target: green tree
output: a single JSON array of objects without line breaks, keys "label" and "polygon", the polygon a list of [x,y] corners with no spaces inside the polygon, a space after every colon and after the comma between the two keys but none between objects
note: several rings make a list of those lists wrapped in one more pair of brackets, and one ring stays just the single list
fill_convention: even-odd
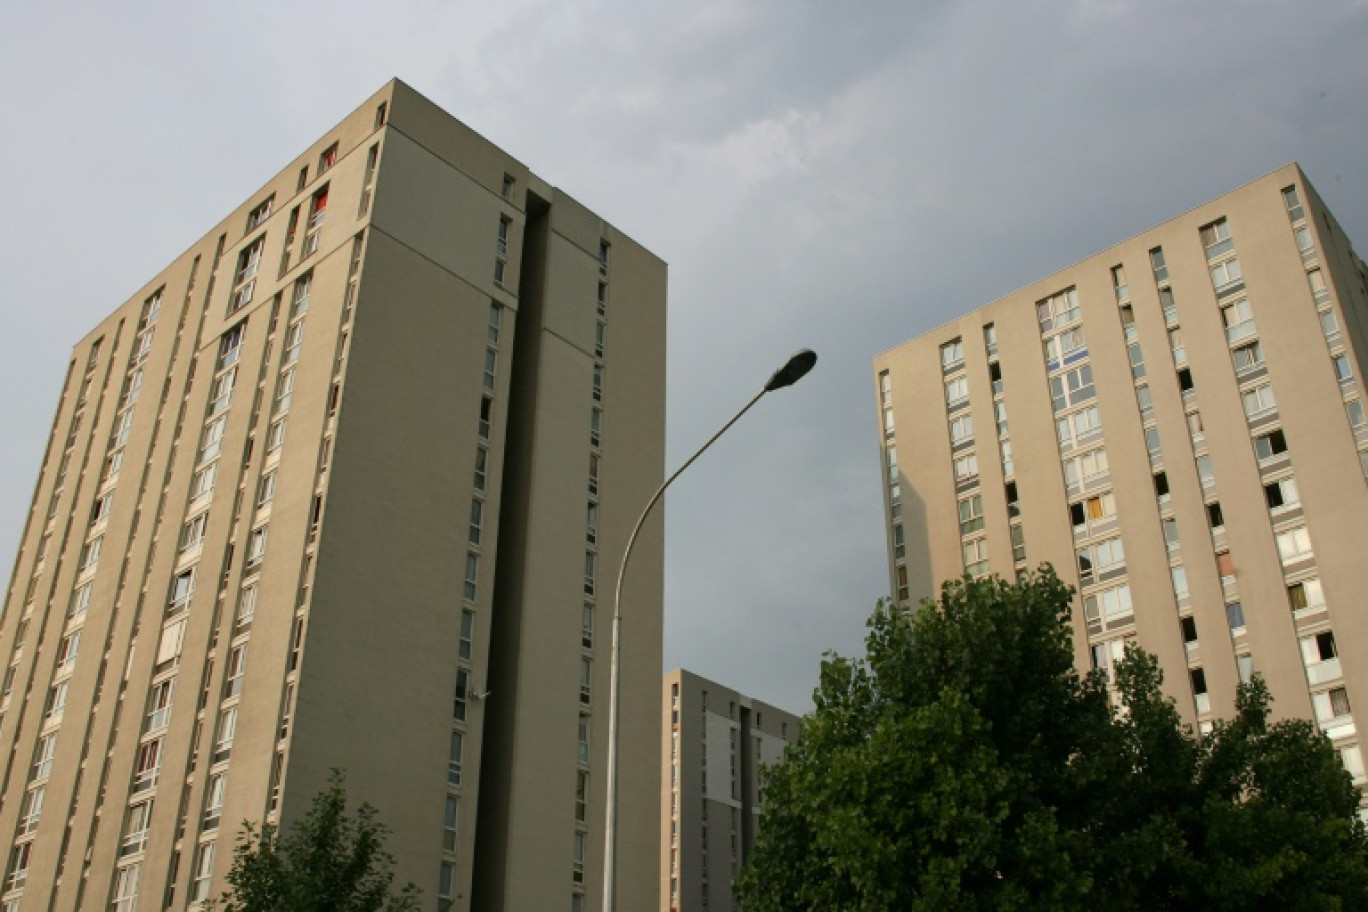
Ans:
[{"label": "green tree", "polygon": [[993,579],[956,581],[916,612],[882,603],[871,616],[863,660],[828,656],[802,738],[765,776],[764,822],[736,888],[746,912],[928,910],[1352,909],[1368,907],[1368,839],[1357,816],[1358,794],[1327,740],[1304,721],[1268,723],[1269,692],[1259,680],[1241,689],[1236,716],[1202,739],[1182,725],[1154,657],[1132,649],[1118,667],[1116,684],[1126,711],[1114,713],[1102,674],[1078,675],[1073,666],[1070,590],[1046,567],[1020,586]]},{"label": "green tree", "polygon": [[417,912],[421,892],[410,883],[397,893],[392,892],[393,858],[383,847],[389,831],[377,818],[377,810],[365,802],[352,814],[348,813],[343,772],[333,769],[327,787],[315,797],[309,812],[282,835],[270,823],[259,828],[246,822],[234,850],[233,862],[227,877],[229,889],[216,906],[224,912]]}]

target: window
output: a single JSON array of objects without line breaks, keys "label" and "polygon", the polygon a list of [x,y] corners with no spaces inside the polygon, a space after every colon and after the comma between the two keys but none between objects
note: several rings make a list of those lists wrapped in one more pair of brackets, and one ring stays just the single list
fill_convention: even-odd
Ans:
[{"label": "window", "polygon": [[1005,484],[1005,496],[1009,517],[1016,517],[1020,515],[1020,507],[1019,496],[1017,486],[1014,481],[1010,481]]},{"label": "window", "polygon": [[1209,522],[1213,532],[1223,528],[1224,525],[1223,512],[1218,501],[1206,504],[1206,508]]},{"label": "window", "polygon": [[1245,414],[1251,419],[1273,411],[1276,407],[1276,403],[1270,383],[1266,383],[1242,393],[1242,398]]},{"label": "window", "polygon": [[263,526],[253,530],[248,537],[245,560],[245,568],[250,570],[260,565],[264,557],[267,538],[267,528]]},{"label": "window", "polygon": [[213,867],[214,849],[214,843],[210,842],[198,846],[196,853],[188,900],[191,904],[203,902],[209,898],[211,876]]},{"label": "window", "polygon": [[264,223],[271,213],[275,196],[272,195],[251,210],[248,215],[245,232],[249,233]]},{"label": "window", "polygon": [[212,758],[212,763],[219,763],[226,759],[230,756],[235,734],[238,712],[237,706],[231,706],[222,710],[216,723],[214,751]]},{"label": "window", "polygon": [[443,822],[443,848],[447,851],[455,851],[457,839],[457,829],[459,813],[459,797],[454,795],[446,795]]},{"label": "window", "polygon": [[1303,260],[1309,260],[1315,257],[1316,251],[1309,227],[1305,225],[1294,227],[1294,237],[1301,256]]},{"label": "window", "polygon": [[238,629],[244,628],[250,624],[253,618],[258,594],[258,585],[254,582],[243,586],[240,592],[235,617],[235,624]]},{"label": "window", "polygon": [[1077,529],[1091,522],[1103,521],[1114,517],[1116,512],[1114,495],[1110,492],[1105,492],[1101,494],[1070,505],[1070,512],[1073,526]]},{"label": "window", "polygon": [[1093,374],[1090,365],[1084,365],[1050,380],[1051,392],[1054,410],[1057,412],[1094,398]]},{"label": "window", "polygon": [[585,553],[584,572],[584,594],[591,596],[595,594],[596,577],[596,554],[591,549]]},{"label": "window", "polygon": [[1149,413],[1152,409],[1152,394],[1148,385],[1143,384],[1136,386],[1136,393],[1137,403],[1142,413]]},{"label": "window", "polygon": [[1254,455],[1258,456],[1260,462],[1267,462],[1287,452],[1287,437],[1283,435],[1282,427],[1254,438]]},{"label": "window", "polygon": [[1191,392],[1194,388],[1194,382],[1191,370],[1185,367],[1177,371],[1177,374],[1180,390],[1184,393]]},{"label": "window", "polygon": [[140,871],[140,865],[135,864],[130,866],[118,869],[115,876],[113,896],[113,901],[111,906],[112,912],[132,912],[136,908],[136,904]]},{"label": "window", "polygon": [[226,787],[226,773],[218,773],[210,776],[206,785],[203,827],[207,830],[217,828],[220,821]]},{"label": "window", "polygon": [[1180,627],[1185,645],[1191,645],[1198,642],[1198,635],[1196,623],[1194,618],[1190,616],[1185,616],[1180,618]]},{"label": "window", "polygon": [[1111,668],[1123,658],[1127,641],[1121,638],[1094,644],[1090,647],[1090,652],[1092,668],[1100,671],[1104,681],[1109,681],[1111,676]]},{"label": "window", "polygon": [[1136,339],[1139,334],[1134,322],[1134,312],[1131,304],[1124,304],[1118,310],[1119,316],[1123,331],[1124,338],[1128,341],[1132,341]]},{"label": "window", "polygon": [[1201,443],[1205,438],[1205,431],[1203,421],[1199,412],[1194,411],[1187,413],[1186,418],[1190,437],[1195,445]]},{"label": "window", "polygon": [[596,322],[595,333],[594,354],[596,358],[602,358],[605,350],[606,324],[601,320]]},{"label": "window", "polygon": [[973,424],[971,415],[964,415],[952,419],[949,423],[950,438],[953,447],[973,440]]},{"label": "window", "polygon": [[1006,405],[1004,401],[999,400],[994,403],[994,409],[997,433],[999,437],[1007,434],[1009,429],[1007,416]]},{"label": "window", "polygon": [[1136,380],[1140,380],[1146,376],[1146,371],[1143,359],[1143,355],[1141,347],[1139,343],[1133,343],[1127,346],[1132,376]]},{"label": "window", "polygon": [[1023,527],[1019,524],[1013,524],[1010,528],[1010,539],[1013,550],[1013,560],[1017,562],[1025,561],[1026,557]]},{"label": "window", "polygon": [[1264,365],[1264,360],[1261,346],[1258,340],[1248,344],[1234,348],[1232,352],[1232,359],[1237,373],[1252,370]]},{"label": "window", "polygon": [[1166,265],[1165,255],[1161,247],[1157,247],[1150,250],[1149,254],[1152,270],[1156,283],[1162,283],[1168,280],[1168,269]]},{"label": "window", "polygon": [[25,793],[20,809],[16,836],[21,836],[35,831],[40,817],[45,793],[45,786],[39,786]]},{"label": "window", "polygon": [[589,763],[590,743],[590,733],[591,717],[586,713],[581,712],[578,718],[577,740],[578,744],[578,763],[583,764]]},{"label": "window", "polygon": [[1308,530],[1303,526],[1276,533],[1275,537],[1280,556],[1284,563],[1302,559],[1311,554],[1311,547]]},{"label": "window", "polygon": [[984,528],[984,517],[981,496],[975,495],[958,502],[958,511],[960,527],[960,532],[962,536],[971,534]]},{"label": "window", "polygon": [[1291,221],[1296,222],[1304,219],[1305,214],[1302,206],[1295,186],[1289,186],[1282,191],[1283,198]]},{"label": "window", "polygon": [[1232,343],[1255,333],[1255,327],[1252,309],[1247,299],[1241,299],[1221,307],[1221,313],[1226,332],[1227,340]]},{"label": "window", "polygon": [[1300,643],[1304,664],[1308,667],[1334,659],[1338,656],[1334,635],[1330,630],[1318,634],[1301,638]]},{"label": "window", "polygon": [[235,312],[251,301],[254,293],[255,279],[264,249],[265,235],[263,234],[250,243],[239,253],[229,305],[229,313]]},{"label": "window", "polygon": [[461,783],[464,736],[462,732],[452,731],[449,746],[448,780],[448,784],[455,787],[459,787]]},{"label": "window", "polygon": [[1318,267],[1307,272],[1308,282],[1316,304],[1321,305],[1329,302],[1329,292],[1321,271]]},{"label": "window", "polygon": [[1312,695],[1313,708],[1318,722],[1325,724],[1349,715],[1351,711],[1346,689],[1340,686],[1329,691]]},{"label": "window", "polygon": [[88,609],[90,603],[92,588],[92,583],[86,583],[78,588],[73,597],[72,603],[66,615],[69,620],[74,620],[84,615]]},{"label": "window", "polygon": [[[1246,624],[1241,603],[1237,601],[1225,604],[1226,609],[1228,624],[1232,632],[1239,632],[1245,629]],[[1250,678],[1241,670],[1241,680],[1247,682]]]},{"label": "window", "polygon": [[1190,670],[1189,675],[1198,714],[1203,714],[1210,711],[1210,705],[1208,689],[1204,671],[1202,668],[1195,668]]},{"label": "window", "polygon": [[980,576],[987,572],[989,563],[987,539],[981,538],[963,544],[964,572],[971,576]]},{"label": "window", "polygon": [[1339,327],[1334,311],[1329,309],[1320,311],[1319,317],[1323,332],[1327,340],[1336,341],[1339,333]]},{"label": "window", "polygon": [[30,777],[30,782],[45,779],[50,775],[55,754],[56,742],[56,733],[40,736],[35,749],[35,755]]},{"label": "window", "polygon": [[471,500],[468,529],[468,540],[470,544],[479,546],[482,534],[483,512],[484,503],[476,497]]},{"label": "window", "polygon": [[[591,389],[592,399],[596,402],[601,402],[603,394],[603,370],[601,366],[595,365],[592,372]],[[487,385],[489,389],[493,390],[492,366],[488,355],[493,355],[492,351],[487,354]],[[891,412],[886,412],[886,420],[890,425],[889,430],[891,430]]]},{"label": "window", "polygon": [[955,339],[940,346],[941,361],[943,370],[948,370],[963,363],[964,355],[962,339]]},{"label": "window", "polygon": [[145,801],[129,807],[119,854],[121,857],[143,851],[146,846],[151,817],[152,801]]},{"label": "window", "polygon": [[989,356],[997,354],[997,335],[995,325],[990,323],[984,326],[983,331],[986,350]]},{"label": "window", "polygon": [[1325,607],[1325,602],[1320,579],[1313,578],[1288,585],[1288,595],[1290,606],[1294,612],[1309,609],[1319,609]]},{"label": "window", "polygon": [[1011,477],[1014,473],[1014,465],[1011,440],[1000,440],[1000,453],[1004,476]]},{"label": "window", "polygon": [[161,753],[161,739],[142,743],[139,749],[135,765],[135,775],[132,792],[137,793],[147,790],[156,784],[158,776]]},{"label": "window", "polygon": [[1166,546],[1169,551],[1173,551],[1180,547],[1179,531],[1176,519],[1171,517],[1166,517],[1161,520],[1161,527]]},{"label": "window", "polygon": [[1175,325],[1178,320],[1178,316],[1174,294],[1171,288],[1163,287],[1158,290],[1158,294],[1166,325]]},{"label": "window", "polygon": [[1146,427],[1144,430],[1144,435],[1150,459],[1156,461],[1161,458],[1161,442],[1159,432],[1157,427]]},{"label": "window", "polygon": [[954,460],[954,473],[956,481],[961,481],[978,475],[978,466],[976,454],[971,453],[964,456],[959,457]]},{"label": "window", "polygon": [[592,660],[586,656],[581,656],[580,663],[580,674],[579,699],[581,704],[587,706],[591,703],[592,693]]},{"label": "window", "polygon": [[461,615],[460,629],[458,645],[458,658],[465,661],[470,661],[472,654],[473,631],[475,620],[475,613],[468,609],[463,609]]},{"label": "window", "polygon": [[453,720],[457,722],[465,722],[467,718],[468,702],[470,695],[470,688],[469,684],[470,674],[466,669],[457,669],[453,701]]},{"label": "window", "polygon": [[338,154],[338,144],[334,143],[321,153],[318,166],[318,173],[320,175],[335,165]]},{"label": "window", "polygon": [[198,548],[202,544],[207,527],[207,511],[201,513],[187,521],[182,529],[179,541],[179,547],[182,552]]},{"label": "window", "polygon": [[1264,484],[1264,490],[1269,509],[1273,510],[1296,505],[1299,501],[1296,483],[1294,478],[1290,476],[1286,478]]},{"label": "window", "polygon": [[1116,300],[1120,302],[1128,300],[1130,296],[1123,265],[1119,264],[1111,268],[1111,273]]},{"label": "window", "polygon": [[465,599],[471,601],[476,598],[479,563],[479,556],[473,552],[467,553],[463,593]]},{"label": "window", "polygon": [[1179,364],[1186,362],[1187,356],[1183,340],[1181,328],[1175,327],[1168,330],[1168,338],[1174,361]]},{"label": "window", "polygon": [[173,613],[186,607],[193,592],[195,573],[195,568],[191,567],[176,574],[172,581],[168,605],[168,613]]},{"label": "window", "polygon": [[1337,379],[1341,382],[1352,380],[1353,376],[1352,370],[1347,355],[1343,354],[1339,354],[1332,357],[1332,361]]},{"label": "window", "polygon": [[1084,597],[1084,607],[1087,618],[1092,621],[1105,620],[1109,622],[1134,614],[1128,585],[1122,584]]},{"label": "window", "polygon": [[283,372],[280,376],[277,383],[273,410],[273,414],[280,414],[289,409],[296,377],[296,371],[292,368]]},{"label": "window", "polygon": [[79,630],[63,638],[59,644],[56,657],[56,667],[55,674],[59,675],[69,672],[73,669],[79,648],[81,633]]},{"label": "window", "polygon": [[1085,583],[1093,581],[1094,574],[1108,572],[1124,565],[1125,557],[1121,538],[1117,536],[1078,550],[1077,555],[1079,564],[1080,576]]},{"label": "window", "polygon": [[1080,318],[1079,305],[1079,298],[1076,288],[1071,287],[1037,303],[1037,317],[1042,334],[1076,321]]},{"label": "window", "polygon": [[1218,264],[1211,266],[1209,271],[1213,285],[1218,294],[1237,285],[1242,279],[1242,270],[1237,258],[1233,257]]},{"label": "window", "polygon": [[1233,560],[1228,551],[1220,551],[1216,556],[1218,573],[1221,579],[1222,585],[1227,584],[1234,581],[1235,575],[1235,571]]},{"label": "window", "polygon": [[221,416],[207,424],[202,433],[197,462],[205,462],[217,456],[220,452],[226,426],[226,417]]},{"label": "window", "polygon": [[155,733],[165,728],[169,721],[172,694],[174,685],[174,678],[153,683],[149,694],[146,733]]},{"label": "window", "polygon": [[486,441],[489,440],[493,401],[490,396],[483,396],[481,402],[478,426],[479,439]]},{"label": "window", "polygon": [[1233,241],[1226,219],[1222,218],[1205,226],[1200,229],[1200,237],[1208,260],[1214,259],[1233,249]]},{"label": "window", "polygon": [[1094,436],[1101,431],[1100,415],[1096,406],[1089,406],[1057,420],[1057,431],[1061,448],[1076,445]]},{"label": "window", "polygon": [[1213,466],[1209,455],[1202,455],[1197,457],[1196,462],[1196,469],[1203,487],[1207,487],[1215,483]]},{"label": "window", "polygon": [[1190,594],[1185,567],[1180,564],[1171,568],[1171,580],[1176,598],[1181,601],[1188,598]]},{"label": "window", "polygon": [[989,364],[989,373],[992,392],[994,396],[998,396],[1002,395],[1004,391],[1004,387],[1001,364],[995,361]]},{"label": "window", "polygon": [[1353,429],[1358,430],[1368,426],[1368,418],[1365,417],[1365,411],[1361,401],[1358,399],[1354,399],[1345,403],[1347,417]]},{"label": "window", "polygon": [[594,616],[595,605],[590,602],[585,602],[582,607],[581,644],[584,649],[591,649],[593,646]]},{"label": "window", "polygon": [[958,377],[945,383],[945,399],[948,406],[953,406],[968,401],[969,391],[967,377]]},{"label": "window", "polygon": [[243,643],[233,648],[229,654],[224,687],[224,699],[239,696],[242,691],[247,655],[247,644]]}]

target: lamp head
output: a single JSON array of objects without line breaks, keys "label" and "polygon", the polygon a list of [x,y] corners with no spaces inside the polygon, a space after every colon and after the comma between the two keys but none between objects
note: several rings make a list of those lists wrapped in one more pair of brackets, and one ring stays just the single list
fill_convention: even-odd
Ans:
[{"label": "lamp head", "polygon": [[795,383],[810,371],[817,361],[817,355],[811,349],[802,349],[793,354],[786,364],[776,371],[765,385],[764,390],[768,392],[789,386]]}]

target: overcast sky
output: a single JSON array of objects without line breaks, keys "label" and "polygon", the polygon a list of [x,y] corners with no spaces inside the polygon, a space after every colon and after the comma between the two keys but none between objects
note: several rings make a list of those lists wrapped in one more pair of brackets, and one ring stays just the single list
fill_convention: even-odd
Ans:
[{"label": "overcast sky", "polygon": [[387,79],[397,75],[670,263],[668,463],[672,469],[742,403],[796,347],[814,347],[821,360],[807,380],[766,400],[676,484],[667,505],[666,667],[681,666],[797,712],[808,711],[823,650],[859,653],[870,608],[888,590],[871,356],[1296,159],[1362,251],[1368,248],[1368,2],[1364,0],[998,0],[864,0],[695,0],[691,3],[395,0],[327,3],[0,3],[0,111],[4,217],[0,228],[0,562],[15,554],[72,344]]}]

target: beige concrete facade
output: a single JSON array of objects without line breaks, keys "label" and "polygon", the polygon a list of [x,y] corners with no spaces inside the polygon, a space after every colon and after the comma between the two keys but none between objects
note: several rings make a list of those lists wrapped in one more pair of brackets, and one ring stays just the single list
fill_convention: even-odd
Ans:
[{"label": "beige concrete facade", "polygon": [[1368,540],[1368,428],[1363,404],[1368,320],[1364,264],[1294,163],[879,356],[874,361],[893,594],[914,601],[934,594],[941,582],[967,572],[1011,575],[1046,561],[1080,591],[1074,616],[1078,667],[1108,667],[1131,639],[1156,654],[1183,718],[1202,729],[1232,712],[1237,682],[1257,671],[1271,686],[1275,715],[1316,718],[1359,782],[1365,778],[1355,719],[1368,711],[1368,622],[1355,604],[1364,583],[1363,547]]},{"label": "beige concrete facade", "polygon": [[786,746],[798,738],[801,718],[684,670],[675,670],[664,675],[662,714],[660,909],[664,912],[729,912],[739,909],[730,889],[760,826],[762,803],[759,769],[780,759]]},{"label": "beige concrete facade", "polygon": [[[586,910],[599,902],[606,746],[608,586],[637,510],[663,478],[666,267],[658,258],[401,83],[389,83],[106,319],[75,347],[0,623],[5,692],[0,699],[0,842],[6,843],[0,910],[191,908],[220,893],[242,821],[289,823],[306,811],[333,767],[345,769],[350,797],[374,804],[390,829],[397,879],[423,888],[426,908]],[[659,519],[643,532],[624,604],[632,639],[623,655],[623,807],[653,807],[657,792],[663,533]],[[648,908],[658,892],[658,821],[626,812],[620,824],[622,908]]]}]

